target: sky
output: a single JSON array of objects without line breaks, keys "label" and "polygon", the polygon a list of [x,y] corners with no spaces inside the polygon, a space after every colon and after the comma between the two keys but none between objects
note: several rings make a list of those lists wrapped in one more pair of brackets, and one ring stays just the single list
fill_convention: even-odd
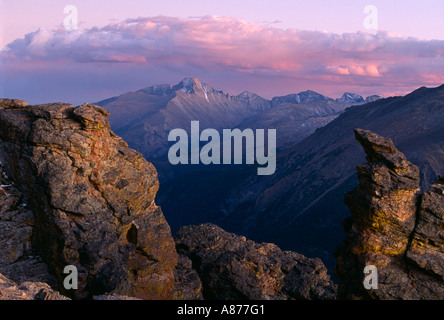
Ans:
[{"label": "sky", "polygon": [[340,97],[345,92],[353,92],[365,96],[375,94],[386,96],[405,94],[421,86],[433,87],[444,83],[444,0],[413,1],[409,0],[372,1],[348,0],[325,1],[271,0],[189,0],[185,1],[173,0],[154,1],[146,0],[38,0],[0,0],[0,96],[21,99],[34,103],[61,101],[77,105],[86,102],[93,102],[156,84],[166,83],[175,84],[185,77],[196,77],[218,89],[233,95],[249,90],[266,98],[298,92],[310,89],[334,98]]}]

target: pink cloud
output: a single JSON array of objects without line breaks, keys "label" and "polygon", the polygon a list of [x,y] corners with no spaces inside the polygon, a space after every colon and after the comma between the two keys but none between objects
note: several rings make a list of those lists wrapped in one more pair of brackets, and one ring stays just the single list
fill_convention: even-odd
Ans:
[{"label": "pink cloud", "polygon": [[132,19],[110,24],[104,27],[70,31],[40,29],[10,43],[7,50],[0,53],[10,74],[15,70],[30,71],[43,66],[48,74],[52,71],[62,73],[65,65],[79,65],[92,64],[106,77],[106,68],[100,69],[99,64],[120,65],[122,72],[129,66],[134,70],[147,74],[153,69],[175,71],[178,80],[185,76],[190,76],[189,72],[220,75],[225,78],[246,74],[269,79],[275,84],[277,80],[313,83],[322,82],[324,86],[341,84],[353,87],[415,87],[425,84],[441,84],[444,78],[444,41],[422,41],[410,38],[405,38],[386,32],[371,34],[363,32],[341,34],[278,28],[246,22],[235,18],[213,16],[185,19],[160,16],[156,17]]},{"label": "pink cloud", "polygon": [[327,66],[326,69],[331,72],[340,75],[354,75],[363,76],[376,77],[380,76],[379,67],[376,65],[351,65],[349,66]]}]

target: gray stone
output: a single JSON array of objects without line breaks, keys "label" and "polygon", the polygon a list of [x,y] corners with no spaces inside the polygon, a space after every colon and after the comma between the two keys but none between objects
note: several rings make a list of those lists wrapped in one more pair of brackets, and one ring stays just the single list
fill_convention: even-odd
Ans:
[{"label": "gray stone", "polygon": [[239,299],[268,300],[301,299],[313,300],[317,299],[326,300],[335,298],[336,287],[332,282],[323,263],[318,259],[311,259],[297,253],[280,250],[276,245],[269,243],[256,243],[243,237],[227,232],[212,224],[202,224],[204,225],[182,227],[175,236],[178,252],[189,257],[198,273],[203,285],[203,294],[205,299],[235,300]]}]

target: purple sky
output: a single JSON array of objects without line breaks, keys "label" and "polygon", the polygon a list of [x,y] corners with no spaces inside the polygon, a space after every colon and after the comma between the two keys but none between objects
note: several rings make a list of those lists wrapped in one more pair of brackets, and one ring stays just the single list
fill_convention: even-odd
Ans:
[{"label": "purple sky", "polygon": [[[64,101],[74,103],[93,102],[129,91],[160,83],[176,83],[188,76],[196,77],[220,90],[235,95],[247,89],[268,98],[310,89],[335,98],[347,90],[363,95],[379,94],[385,96],[407,93],[420,86],[436,86],[444,83],[444,0],[406,1],[368,1],[345,0],[334,1],[254,0],[228,0],[216,2],[207,0],[169,1],[102,1],[18,0],[5,0],[0,3],[0,96],[25,99],[33,103]],[[78,13],[78,30],[67,30],[63,22],[70,13],[63,13],[66,5],[75,5]],[[365,27],[368,16],[363,9],[370,4],[377,8],[378,30],[370,30]]]}]

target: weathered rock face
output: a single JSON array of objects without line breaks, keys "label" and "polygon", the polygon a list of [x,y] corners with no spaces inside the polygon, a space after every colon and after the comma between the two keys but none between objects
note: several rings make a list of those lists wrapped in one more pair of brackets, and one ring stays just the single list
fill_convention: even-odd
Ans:
[{"label": "weathered rock face", "polygon": [[186,255],[179,254],[178,259],[178,264],[174,270],[175,280],[175,284],[174,289],[175,293],[172,298],[176,300],[203,300],[202,287],[202,283],[198,274],[193,267],[192,262]]},{"label": "weathered rock face", "polygon": [[[444,202],[442,181],[438,181],[427,193],[421,194],[420,187],[419,168],[407,161],[404,155],[396,149],[391,140],[366,130],[356,129],[355,135],[367,154],[367,163],[357,167],[359,186],[345,196],[345,201],[351,212],[351,218],[344,224],[347,237],[343,244],[336,252],[338,262],[335,271],[339,279],[339,298],[351,299],[444,299],[444,280],[443,276],[444,252]],[[366,290],[363,285],[364,268],[369,265],[376,266],[378,274],[378,289]]]},{"label": "weathered rock face", "polygon": [[0,300],[68,300],[70,299],[53,290],[47,283],[39,282],[26,282],[19,285],[11,280],[0,274]]},{"label": "weathered rock face", "polygon": [[0,162],[0,300],[63,300],[68,299],[51,288],[49,284],[54,284],[55,280],[49,272],[47,266],[39,257],[34,255],[31,243],[32,231],[34,224],[34,217],[32,212],[22,200],[22,194],[4,172],[2,164]]},{"label": "weathered rock face", "polygon": [[336,288],[327,274],[326,268],[319,259],[311,259],[297,253],[280,250],[276,245],[269,243],[259,244],[240,236],[229,233],[212,224],[202,224],[204,225],[182,227],[175,236],[178,252],[190,258],[202,281],[204,299],[257,299],[334,299]]},{"label": "weathered rock face", "polygon": [[8,178],[0,162],[0,273],[4,272],[4,269],[19,262],[24,260],[27,256],[32,255],[31,250],[31,243],[32,231],[34,224],[34,217],[32,211],[27,208],[25,203],[21,202],[21,193]]},{"label": "weathered rock face", "polygon": [[415,230],[412,236],[411,242],[407,252],[407,258],[412,261],[422,270],[441,280],[440,285],[436,288],[428,288],[436,292],[440,298],[444,298],[444,206],[444,179],[440,178],[437,182],[433,184],[428,192],[422,194]]},{"label": "weathered rock face", "polygon": [[[56,276],[55,286],[63,293],[76,298],[84,298],[109,292],[149,299],[163,299],[172,296],[174,281],[173,270],[177,263],[177,255],[171,233],[160,208],[156,206],[154,200],[158,187],[157,173],[154,167],[110,130],[107,111],[97,106],[86,104],[75,108],[71,105],[62,103],[31,106],[20,100],[0,99],[0,159],[5,170],[21,194],[21,199],[28,206],[19,208],[7,198],[1,208],[0,227],[7,233],[10,227],[18,221],[23,228],[18,236],[5,244],[11,247],[8,264],[31,247],[47,264],[51,273]],[[67,293],[62,286],[64,277],[63,270],[66,265],[75,265],[79,272],[79,289]],[[0,255],[2,260],[7,256]],[[32,213],[26,208],[32,208]]]}]

